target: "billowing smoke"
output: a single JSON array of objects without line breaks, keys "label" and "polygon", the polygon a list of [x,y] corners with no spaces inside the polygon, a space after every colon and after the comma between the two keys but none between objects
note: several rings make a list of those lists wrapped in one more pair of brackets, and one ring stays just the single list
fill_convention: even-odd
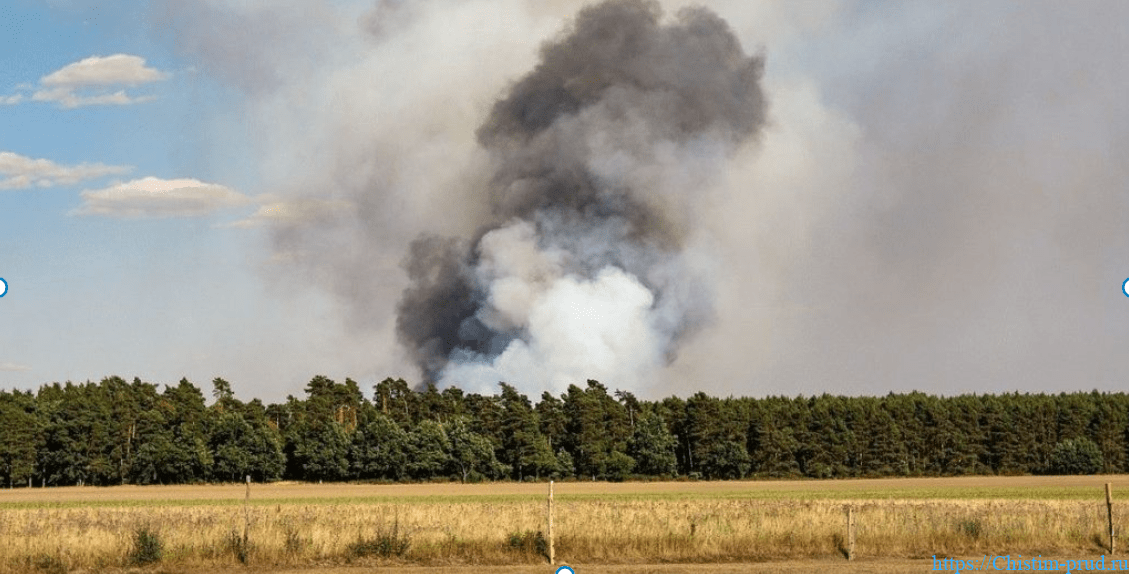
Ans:
[{"label": "billowing smoke", "polygon": [[698,204],[709,200],[702,193],[738,145],[756,136],[765,121],[765,98],[760,85],[764,59],[746,54],[725,21],[705,8],[683,8],[667,23],[657,3],[640,0],[613,0],[583,9],[560,37],[542,47],[538,64],[495,103],[475,135],[488,157],[490,178],[478,195],[489,205],[488,221],[469,239],[425,235],[413,242],[405,263],[411,281],[398,306],[397,333],[427,378],[471,388],[492,387],[501,379],[527,387],[558,388],[593,377],[630,388],[674,357],[680,343],[709,321],[714,311],[708,244],[697,232]]},{"label": "billowing smoke", "polygon": [[[158,0],[151,3],[153,31],[206,82],[189,84],[189,72],[173,74],[192,103],[178,159],[183,169],[267,200],[246,222],[245,244],[268,289],[257,313],[287,314],[288,330],[265,333],[255,320],[240,320],[234,344],[199,363],[276,400],[301,390],[314,372],[359,380],[443,378],[493,393],[500,378],[533,396],[559,381],[592,377],[651,399],[703,391],[715,395],[938,393],[1122,389],[1128,368],[1129,306],[1120,291],[1129,258],[1129,172],[1123,159],[1129,152],[1129,75],[1123,74],[1129,2],[1091,2],[1085,11],[1059,2],[893,3],[876,8],[854,1],[663,0],[668,17],[649,5],[612,3],[575,16],[587,0],[351,0],[318,4],[264,0]],[[677,15],[688,4],[703,4],[724,17],[746,48],[763,46],[773,56],[762,81],[719,21],[701,10]],[[755,87],[758,81],[771,103],[771,121],[761,128]]]}]

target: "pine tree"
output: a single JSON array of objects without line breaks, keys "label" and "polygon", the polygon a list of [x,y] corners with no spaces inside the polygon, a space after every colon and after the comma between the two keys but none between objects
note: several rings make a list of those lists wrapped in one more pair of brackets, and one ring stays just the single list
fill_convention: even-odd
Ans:
[{"label": "pine tree", "polygon": [[433,420],[421,420],[416,426],[407,433],[407,469],[410,476],[418,480],[425,480],[443,476],[448,468],[452,467],[452,462],[450,458],[451,444],[441,424]]},{"label": "pine tree", "polygon": [[629,447],[629,454],[636,462],[635,472],[646,475],[657,476],[675,476],[677,472],[677,459],[674,453],[678,443],[675,438],[666,427],[661,417],[649,411],[644,411],[638,417]]},{"label": "pine tree", "polygon": [[35,397],[29,392],[16,391],[10,394],[0,390],[0,468],[0,477],[8,486],[30,484],[36,468],[37,456],[36,448],[37,440],[37,422],[35,414]]},{"label": "pine tree", "polygon": [[447,434],[450,446],[449,457],[452,464],[463,483],[483,475],[497,479],[504,471],[503,465],[497,460],[493,447],[489,440],[471,430],[465,418],[456,416],[447,423]]},{"label": "pine tree", "polygon": [[351,472],[353,476],[365,479],[377,479],[400,480],[406,477],[408,472],[409,448],[407,432],[386,415],[374,409],[364,411],[357,432],[353,434],[348,457],[351,462]]}]

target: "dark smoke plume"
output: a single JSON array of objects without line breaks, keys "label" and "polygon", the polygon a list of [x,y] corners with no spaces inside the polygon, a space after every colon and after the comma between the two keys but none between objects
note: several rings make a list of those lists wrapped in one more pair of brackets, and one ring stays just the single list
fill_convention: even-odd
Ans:
[{"label": "dark smoke plume", "polygon": [[739,144],[755,136],[765,122],[766,106],[761,84],[763,57],[746,55],[725,21],[705,8],[683,9],[667,24],[657,3],[643,0],[613,0],[583,9],[560,37],[542,46],[539,64],[496,102],[477,132],[478,143],[490,153],[492,177],[480,197],[489,204],[490,220],[468,240],[429,236],[415,240],[405,262],[411,282],[398,305],[398,335],[428,379],[464,385],[493,385],[500,378],[545,387],[600,376],[620,378],[611,384],[630,384],[672,358],[679,343],[710,319],[713,312],[711,279],[701,260],[710,256],[694,248],[696,191]]},{"label": "dark smoke plume", "polygon": [[[1129,274],[1129,141],[1127,1],[1035,2],[891,3],[874,10],[859,2],[750,2],[742,0],[662,0],[671,13],[660,18],[652,4],[611,4],[592,9],[554,37],[562,21],[592,0],[356,0],[320,3],[216,0],[155,0],[150,11],[156,37],[222,89],[184,92],[196,106],[177,155],[182,169],[246,184],[265,204],[241,225],[265,228],[269,255],[256,264],[271,302],[285,302],[287,332],[264,333],[241,320],[244,345],[225,345],[207,363],[236,380],[259,381],[265,398],[300,392],[312,373],[419,379],[418,362],[430,377],[493,393],[501,377],[528,394],[593,377],[651,398],[702,391],[717,395],[938,393],[1121,390],[1129,367],[1129,307],[1120,285]],[[758,63],[734,49],[732,36],[708,13],[671,14],[692,2],[721,13],[746,48],[763,43],[778,63],[759,81],[772,103],[770,124],[761,127],[760,93],[749,80]],[[400,265],[421,232],[435,239],[419,241],[406,273]],[[405,307],[396,328],[396,300]],[[535,46],[551,38],[539,59]]]}]

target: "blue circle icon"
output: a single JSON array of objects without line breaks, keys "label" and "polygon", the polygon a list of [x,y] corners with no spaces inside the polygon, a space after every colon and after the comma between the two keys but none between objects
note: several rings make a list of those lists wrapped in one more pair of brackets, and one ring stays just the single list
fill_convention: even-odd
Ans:
[{"label": "blue circle icon", "polygon": [[0,277],[0,297],[1,297],[5,296],[8,290],[8,285],[4,279]]},{"label": "blue circle icon", "polygon": [[[1128,298],[1129,296],[1129,279],[1126,279],[1124,283],[1123,284],[1123,292]],[[2,282],[2,279],[0,279],[0,282]]]},{"label": "blue circle icon", "polygon": [[555,572],[555,574],[575,574],[575,572],[570,566],[564,565],[558,568]]}]

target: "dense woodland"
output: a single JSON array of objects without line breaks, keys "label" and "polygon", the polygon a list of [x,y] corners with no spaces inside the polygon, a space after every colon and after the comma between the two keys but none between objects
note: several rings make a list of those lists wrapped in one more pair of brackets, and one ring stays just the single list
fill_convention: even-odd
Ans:
[{"label": "dense woodland", "polygon": [[457,388],[413,390],[403,379],[387,379],[375,385],[368,397],[351,378],[341,384],[320,375],[309,382],[303,397],[276,404],[237,400],[227,380],[213,380],[210,400],[187,379],[159,390],[156,384],[110,376],[98,383],[45,385],[37,391],[0,392],[0,478],[6,486],[94,485],[240,481],[248,474],[256,481],[311,480],[457,481],[566,479],[619,480],[638,478],[851,477],[1047,473],[1070,474],[1117,473],[1129,471],[1129,395],[1092,393],[937,396],[915,393],[878,397],[715,398],[702,393],[650,402],[591,380],[557,397],[545,392],[536,403],[504,382],[495,396],[467,394]]}]

